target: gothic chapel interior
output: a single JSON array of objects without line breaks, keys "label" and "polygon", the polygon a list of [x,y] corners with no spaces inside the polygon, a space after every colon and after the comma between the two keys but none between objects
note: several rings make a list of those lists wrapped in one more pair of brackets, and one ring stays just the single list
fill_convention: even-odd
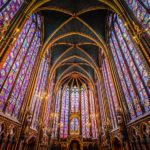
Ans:
[{"label": "gothic chapel interior", "polygon": [[150,150],[150,0],[0,0],[0,150]]}]

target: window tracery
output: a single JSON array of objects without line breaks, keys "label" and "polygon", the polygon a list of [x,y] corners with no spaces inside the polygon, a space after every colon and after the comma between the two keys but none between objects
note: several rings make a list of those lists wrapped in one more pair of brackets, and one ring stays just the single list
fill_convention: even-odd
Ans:
[{"label": "window tracery", "polygon": [[132,119],[133,119],[142,114],[149,111],[150,110],[150,106],[148,98],[150,93],[150,92],[146,84],[148,80],[148,73],[144,65],[140,55],[139,52],[138,47],[133,43],[132,39],[128,33],[128,32],[121,19],[116,15],[114,15],[112,19],[114,23],[109,27],[113,30],[110,31],[110,39],[109,37],[110,46],[115,62],[118,72],[124,94],[128,107],[131,118]]},{"label": "window tracery", "polygon": [[[92,93],[94,92],[90,91],[90,98],[88,95],[89,90],[88,90],[86,86],[82,86],[78,87],[75,85],[76,86],[72,86],[64,85],[64,86],[61,91],[62,92],[62,96],[59,97],[59,100],[57,97],[57,104],[59,103],[59,111],[58,109],[58,105],[56,105],[55,104],[55,109],[54,114],[58,114],[54,117],[53,124],[53,136],[51,137],[56,138],[58,135],[59,134],[61,139],[66,138],[70,135],[72,136],[76,136],[81,134],[83,138],[87,139],[92,137],[96,139],[98,137],[97,133],[98,135],[96,116],[95,105],[94,98]],[[54,135],[54,133],[57,133],[57,135]],[[59,91],[58,94],[59,96]],[[81,107],[81,111],[80,109]],[[91,121],[90,119],[91,117]]]},{"label": "window tracery", "polygon": [[30,77],[39,48],[41,41],[41,26],[37,27],[37,14],[33,14],[26,23],[21,31],[17,40],[13,46],[1,70],[0,71],[0,100],[1,98],[0,105],[0,110],[7,114],[17,118],[22,105],[24,96],[29,82]]},{"label": "window tracery", "polygon": [[149,0],[125,0],[125,1],[128,5],[128,6],[133,13],[135,17],[136,17],[139,22],[143,27],[148,34],[150,34],[149,29],[150,31],[150,23],[149,25],[150,16],[149,14],[150,4]]}]

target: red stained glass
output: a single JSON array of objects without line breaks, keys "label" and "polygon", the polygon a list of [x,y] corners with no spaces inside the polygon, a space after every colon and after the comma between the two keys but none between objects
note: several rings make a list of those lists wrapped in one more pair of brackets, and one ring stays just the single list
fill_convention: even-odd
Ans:
[{"label": "red stained glass", "polygon": [[140,108],[144,106],[145,111],[149,111],[150,107],[148,100],[149,90],[146,86],[145,86],[148,80],[148,75],[147,71],[139,54],[139,50],[137,45],[133,42],[129,34],[122,21],[119,17],[115,15],[113,15],[117,17],[114,23],[114,28],[112,32],[111,30],[110,37],[110,41],[109,39],[110,45],[111,51],[112,51],[117,68],[122,87],[126,100],[130,114],[132,119],[142,114],[142,109]]},{"label": "red stained glass", "polygon": [[0,86],[1,90],[0,94],[2,99],[1,102],[0,107],[1,111],[5,111],[6,114],[11,115],[15,117],[17,117],[22,105],[24,97],[28,84],[30,77],[37,53],[39,49],[40,41],[40,36],[39,36],[41,31],[38,29],[36,29],[36,22],[32,20],[32,15],[27,22],[25,24],[21,32],[20,33],[16,42],[13,46],[11,51],[3,67],[0,71]]}]

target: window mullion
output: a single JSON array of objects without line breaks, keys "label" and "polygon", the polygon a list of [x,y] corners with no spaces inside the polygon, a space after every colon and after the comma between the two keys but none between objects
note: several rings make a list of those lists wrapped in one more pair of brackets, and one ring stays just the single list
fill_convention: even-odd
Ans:
[{"label": "window mullion", "polygon": [[[32,43],[32,41],[34,38],[36,32],[34,32],[34,35],[33,33],[32,38],[30,42],[27,50],[21,64],[19,69],[15,78],[15,80],[13,84],[13,87],[11,89],[7,98],[7,100],[4,107],[3,111],[4,113],[8,104],[8,102],[11,96],[12,92],[14,88],[19,75],[23,65],[26,57],[29,51],[30,47]],[[35,31],[36,31],[36,30],[35,29]]]},{"label": "window mullion", "polygon": [[[113,46],[115,50],[116,56],[118,60],[120,69],[122,73],[123,78],[128,91],[128,95],[129,94],[131,99],[132,105],[134,112],[136,115],[137,118],[137,114],[135,106],[131,95],[130,90],[127,83],[128,82],[126,78],[125,77],[124,71],[122,69],[121,65],[118,54],[116,51],[117,51],[114,43],[112,39]],[[123,93],[125,94],[124,91]],[[126,95],[125,98],[126,100]],[[121,82],[122,82],[122,81],[121,80]],[[130,114],[130,116],[131,116],[131,115]]]},{"label": "window mullion", "polygon": [[[33,61],[32,57],[34,56],[34,52],[36,51],[33,51],[32,53],[27,67],[26,70],[29,70],[25,72],[24,77],[22,81],[22,84],[19,91],[20,91],[17,96],[16,99],[14,108],[11,115],[13,114],[15,109],[16,105],[19,95],[19,94],[21,91],[24,81],[26,78],[27,72],[30,70],[31,64],[29,64]],[[35,50],[36,48],[35,47],[37,43],[37,41],[38,41],[36,37],[34,38],[36,38],[36,42],[34,46]]]},{"label": "window mullion", "polygon": [[103,78],[105,79],[104,84],[106,92],[106,95],[109,102],[108,103],[109,108],[111,112],[110,115],[113,126],[115,126],[114,114],[111,106],[111,101],[112,97],[111,96],[111,92],[109,86],[109,82],[106,72],[105,66],[104,65],[103,74]]},{"label": "window mullion", "polygon": [[[140,73],[134,58],[133,59],[133,54],[131,52],[126,40],[124,36],[122,36],[126,45],[132,60],[135,66],[136,70],[137,71],[139,76],[140,76],[141,80],[142,83],[147,94],[148,95],[147,87],[146,87],[145,83],[142,78],[141,73]],[[119,28],[122,35],[123,35],[123,33],[117,20],[117,24]],[[131,42],[132,42],[132,41],[131,40]]]},{"label": "window mullion", "polygon": [[[32,120],[32,124],[33,126],[33,122],[35,118],[36,109],[38,105],[37,101],[39,98],[37,96],[35,103],[33,111]],[[37,92],[38,94],[40,90],[40,84],[41,86],[43,76],[41,76],[40,82]],[[46,60],[44,63],[44,66],[41,71],[42,71],[42,75],[43,75],[44,69],[46,65]],[[35,96],[36,96],[36,95],[35,94]]]},{"label": "window mullion", "polygon": [[[117,40],[118,42],[119,48],[120,46],[120,51],[124,60],[124,61],[126,65],[127,66],[129,66],[127,68],[130,75],[131,80],[136,93],[138,97],[138,101],[142,110],[143,113],[145,113],[145,110],[143,105],[140,100],[141,98],[141,97],[137,88],[136,83],[134,80],[134,78],[130,69],[130,67],[128,63],[127,62],[126,56],[125,55],[122,50],[122,48],[120,44],[119,40],[116,34],[116,32],[114,32]],[[129,54],[134,65],[136,69],[134,72],[138,71],[137,72],[137,73],[141,79],[141,77],[139,71],[133,58],[127,43],[126,42],[124,37],[122,36],[123,40],[124,40],[125,44],[126,45],[129,52]],[[124,35],[123,34],[117,21],[117,24],[121,33],[121,35]],[[143,80],[141,80],[142,82],[143,84]]]},{"label": "window mullion", "polygon": [[137,100],[142,110],[143,113],[144,111],[144,109],[140,101],[140,96],[136,86],[135,86],[133,77],[129,69],[129,67],[127,63],[127,61],[122,51],[122,49],[118,38],[116,34],[116,32],[114,32],[114,34],[118,44],[122,57],[127,69],[129,76],[131,80],[132,84],[133,87],[135,92],[138,99]]},{"label": "window mullion", "polygon": [[20,52],[24,43],[24,41],[25,41],[30,30],[33,23],[31,23],[29,28],[28,29],[28,30],[23,40],[22,44],[21,44],[19,49],[15,57],[15,60],[14,58],[12,65],[11,63],[11,67],[10,67],[8,72],[4,80],[0,90],[1,91],[7,79],[9,74],[10,74],[10,70],[11,71],[13,67],[15,62],[16,62],[16,58],[17,59]]},{"label": "window mullion", "polygon": [[[112,94],[112,91],[110,86],[110,82],[108,74],[107,70],[108,72],[107,68],[105,60],[104,59],[104,64],[105,72],[107,77],[108,85],[110,92],[111,98],[110,102],[111,100],[113,105],[112,113],[114,114],[114,118],[111,119],[114,119],[114,125],[117,126],[116,113],[114,102],[114,98]],[[110,105],[110,107],[111,107],[111,106]]]}]

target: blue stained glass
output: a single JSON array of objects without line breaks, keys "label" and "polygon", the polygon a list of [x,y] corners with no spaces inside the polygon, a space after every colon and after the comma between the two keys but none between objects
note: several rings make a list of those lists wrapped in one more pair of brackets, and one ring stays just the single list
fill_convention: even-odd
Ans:
[{"label": "blue stained glass", "polygon": [[105,85],[107,97],[108,97],[108,102],[110,111],[111,119],[113,127],[114,128],[118,127],[117,126],[117,122],[115,112],[116,111],[118,110],[119,106],[118,107],[118,102],[115,91],[112,79],[111,80],[111,76],[108,65],[106,61],[107,60],[104,60],[102,66],[103,73]]},{"label": "blue stained glass", "polygon": [[53,123],[52,134],[52,138],[57,138],[58,134],[58,130],[59,116],[60,109],[61,95],[61,91],[62,93],[61,89],[62,88],[60,88],[57,94],[55,106],[54,105],[55,109],[54,111],[55,115],[53,117],[52,115]]},{"label": "blue stained glass", "polygon": [[60,122],[62,125],[63,126],[59,129],[61,130],[60,135],[61,138],[67,138],[68,134],[68,125],[69,111],[69,87],[66,87],[64,90],[62,100],[61,116]]},{"label": "blue stained glass", "polygon": [[[129,67],[130,71],[132,75],[136,86],[139,94],[140,94],[140,98],[142,103],[145,108],[146,111],[149,111],[150,107],[149,99],[147,94],[146,93],[146,88],[145,90],[144,85],[141,78],[143,78],[143,82],[144,80],[146,85],[147,84],[148,78],[148,74],[138,53],[129,36],[128,34],[127,36],[127,32],[123,26],[122,22],[120,21],[119,21],[121,28],[124,32],[123,33],[124,36],[123,37],[120,29],[118,25],[119,24],[115,24],[115,28],[118,38],[119,36],[120,41],[119,41],[122,46],[122,48],[121,46],[125,58]],[[143,76],[143,71],[144,71],[146,76]],[[138,74],[138,70],[140,71],[141,75],[141,77],[139,73]],[[137,55],[139,59],[137,61]],[[126,43],[125,41],[127,41],[127,45]],[[134,62],[135,60],[135,64]]]},{"label": "blue stained glass", "polygon": [[97,117],[96,114],[95,105],[93,93],[90,89],[89,91],[89,95],[90,107],[90,113],[92,128],[92,138],[97,139],[98,137],[97,121],[96,118]]},{"label": "blue stained glass", "polygon": [[[126,98],[130,114],[131,114],[131,118],[134,119],[136,116],[135,112],[132,105],[132,97],[130,97],[135,95],[131,93],[133,92],[128,91],[128,87],[130,87],[131,83],[130,85],[130,80],[129,78],[126,70],[124,70],[126,68],[122,67],[123,66],[125,65],[123,63],[122,66],[121,66],[119,62],[121,60],[117,59],[119,58],[116,52],[112,39],[110,39],[110,45],[114,58],[118,71],[119,76],[121,81],[121,86],[122,84],[124,94]],[[123,72],[122,72],[121,68],[125,71]],[[125,72],[125,78],[124,77],[123,73],[124,75]],[[132,89],[132,88],[133,87],[129,88]]]},{"label": "blue stained glass", "polygon": [[82,121],[82,134],[83,138],[90,138],[90,127],[89,112],[89,105],[88,98],[87,93],[88,95],[88,90],[82,87],[81,88],[81,111],[82,119],[81,117]]},{"label": "blue stained glass", "polygon": [[40,30],[36,28],[37,24],[35,20],[33,23],[32,17],[32,15],[27,21],[24,26],[18,37],[17,41],[13,45],[9,55],[6,60],[1,70],[0,71],[0,96],[1,100],[0,104],[0,108],[1,112],[3,110],[7,114],[17,118],[21,108],[27,88],[30,77],[32,70],[37,54],[39,50],[40,41]]},{"label": "blue stained glass", "polygon": [[[0,31],[1,34],[3,30],[2,29],[3,29],[8,25],[9,25],[10,22],[13,18],[21,6],[23,4],[24,0],[10,0],[10,2],[9,2],[6,0],[1,0],[0,3],[0,26],[1,26],[3,27]],[[7,5],[4,7],[2,6]]]},{"label": "blue stained glass", "polygon": [[[46,58],[44,58],[41,64],[41,66],[43,66],[45,67],[41,67],[40,71],[37,73],[41,75],[37,77],[41,77],[39,78],[37,78],[36,86],[32,100],[34,104],[34,106],[31,102],[31,109],[35,111],[34,112],[32,123],[32,128],[36,129],[36,127],[37,127],[40,114],[40,111],[43,98],[43,94],[45,93],[45,89],[46,83],[48,72],[48,62]],[[43,64],[44,62],[44,65]]]},{"label": "blue stained glass", "polygon": [[[132,119],[139,115],[143,114],[142,109],[143,106],[144,108],[147,113],[150,109],[150,104],[148,99],[150,92],[146,85],[149,77],[148,76],[148,72],[145,67],[142,59],[140,58],[142,57],[139,53],[140,49],[139,49],[138,45],[134,45],[137,44],[133,42],[127,30],[122,21],[119,17],[115,15],[113,16],[116,16],[116,20],[114,23],[113,21],[114,27],[113,31],[110,31],[110,39],[109,39],[111,51],[112,51],[114,58],[118,71],[119,77],[121,81],[121,84],[123,88],[124,95],[125,95],[129,111]],[[135,6],[137,6],[137,3],[135,3]]]},{"label": "blue stained glass", "polygon": [[140,1],[144,3],[146,8],[147,6],[149,10],[150,4],[149,0],[141,0],[143,1],[139,0],[125,0],[128,5],[130,9],[133,13],[139,22],[147,32],[149,35],[150,33],[150,26],[149,19],[150,21],[150,16],[148,12],[148,10],[147,10],[142,6],[144,5],[141,5]]},{"label": "blue stained glass", "polygon": [[[19,52],[20,48],[21,48],[23,43],[24,43],[26,36],[26,35],[29,31],[32,21],[31,17],[26,23],[23,28],[20,34],[19,35],[18,39],[12,48],[12,49],[9,56],[7,57],[6,62],[5,62],[3,67],[2,68],[0,72],[0,89],[4,81],[7,76],[10,69],[11,68],[14,61],[16,57]],[[14,66],[17,67],[18,67],[19,64],[18,63]]]}]

